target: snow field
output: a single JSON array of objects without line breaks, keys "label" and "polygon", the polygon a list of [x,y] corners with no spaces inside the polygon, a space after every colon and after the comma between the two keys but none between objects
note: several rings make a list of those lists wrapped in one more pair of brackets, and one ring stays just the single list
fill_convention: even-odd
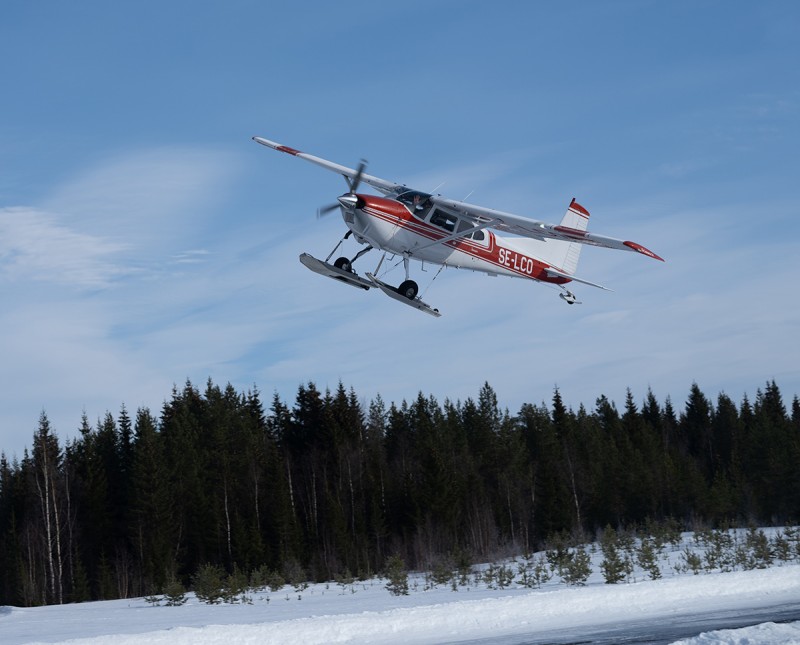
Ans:
[{"label": "snow field", "polygon": [[[433,587],[422,573],[409,576],[410,596],[391,596],[384,587],[385,581],[377,579],[351,585],[319,583],[298,592],[287,587],[280,591],[251,593],[252,604],[205,605],[189,594],[187,604],[177,607],[151,606],[142,598],[34,608],[3,608],[0,612],[0,641],[5,645],[69,642],[73,645],[97,645],[111,641],[124,645],[206,645],[244,643],[433,643],[556,631],[567,634],[578,626],[618,626],[650,619],[672,619],[721,609],[732,610],[800,603],[800,567],[792,562],[765,569],[680,575],[674,570],[686,548],[703,551],[690,534],[684,534],[680,544],[667,548],[661,556],[663,579],[648,581],[644,571],[637,567],[629,578],[634,582],[605,585],[599,566],[603,555],[597,547],[591,555],[593,573],[585,586],[564,586],[556,577],[538,589],[527,589],[516,584],[501,590],[491,587],[474,576],[472,585],[453,592],[449,585]],[[714,632],[680,642],[688,644],[729,643],[800,643],[800,623],[792,625],[764,625],[731,632]]]}]

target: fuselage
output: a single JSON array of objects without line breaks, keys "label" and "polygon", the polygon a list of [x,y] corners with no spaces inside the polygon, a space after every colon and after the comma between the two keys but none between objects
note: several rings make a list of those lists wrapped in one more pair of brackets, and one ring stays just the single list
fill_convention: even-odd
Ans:
[{"label": "fuselage", "polygon": [[399,255],[406,255],[419,261],[484,272],[490,275],[503,275],[530,279],[556,284],[569,283],[570,279],[548,275],[545,270],[550,266],[530,253],[526,247],[533,241],[499,237],[490,231],[481,229],[458,237],[454,235],[476,228],[475,222],[467,218],[458,217],[429,203],[415,204],[409,199],[405,203],[399,200],[371,195],[358,194],[353,209],[343,209],[344,220],[359,242]]}]

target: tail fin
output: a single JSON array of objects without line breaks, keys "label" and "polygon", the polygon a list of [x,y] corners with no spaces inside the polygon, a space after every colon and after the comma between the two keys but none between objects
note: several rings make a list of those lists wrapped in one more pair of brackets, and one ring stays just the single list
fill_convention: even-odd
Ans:
[{"label": "tail fin", "polygon": [[[544,253],[539,252],[543,260],[571,275],[576,273],[581,250],[584,245],[579,243],[554,240],[547,240]],[[576,202],[573,198],[559,226],[579,231],[586,231],[590,215],[586,209]]]}]

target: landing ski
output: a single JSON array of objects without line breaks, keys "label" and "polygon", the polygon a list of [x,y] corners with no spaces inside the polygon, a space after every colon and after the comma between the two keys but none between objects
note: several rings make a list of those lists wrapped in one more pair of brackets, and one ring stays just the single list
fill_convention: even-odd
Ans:
[{"label": "landing ski", "polygon": [[350,271],[346,271],[328,263],[320,260],[306,253],[302,253],[299,257],[302,264],[314,272],[327,277],[335,279],[355,287],[367,290],[375,286],[372,282]]},{"label": "landing ski", "polygon": [[419,298],[410,299],[401,294],[393,287],[378,279],[370,273],[366,273],[367,278],[384,293],[390,297],[402,303],[424,312],[435,317],[440,317],[441,313],[436,309],[431,307]]}]

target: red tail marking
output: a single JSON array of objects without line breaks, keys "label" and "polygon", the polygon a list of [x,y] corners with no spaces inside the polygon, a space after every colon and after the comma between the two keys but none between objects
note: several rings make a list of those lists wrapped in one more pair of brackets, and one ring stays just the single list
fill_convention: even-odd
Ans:
[{"label": "red tail marking", "polygon": [[589,212],[583,207],[573,198],[569,206],[569,210],[571,210],[584,217],[589,218],[590,216]]}]

